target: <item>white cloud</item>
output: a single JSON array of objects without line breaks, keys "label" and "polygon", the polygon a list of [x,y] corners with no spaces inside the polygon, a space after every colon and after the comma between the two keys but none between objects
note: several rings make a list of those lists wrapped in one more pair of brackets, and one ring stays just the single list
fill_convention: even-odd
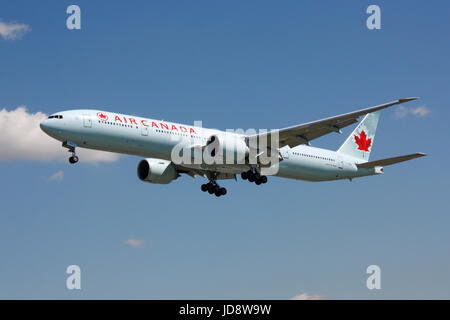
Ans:
[{"label": "white cloud", "polygon": [[317,295],[319,294],[314,294],[310,295],[306,293],[301,293],[291,298],[291,300],[323,300],[327,299],[323,296]]},{"label": "white cloud", "polygon": [[48,181],[50,181],[61,182],[64,178],[64,171],[60,170],[61,171],[58,171],[51,175],[48,179]]},{"label": "white cloud", "polygon": [[132,239],[128,239],[124,242],[127,244],[133,247],[142,247],[144,244],[145,243],[141,240],[130,238]]},{"label": "white cloud", "polygon": [[432,111],[424,105],[413,108],[408,108],[404,106],[400,106],[396,108],[395,115],[396,118],[403,118],[407,116],[409,114],[416,116],[422,117],[428,115]]},{"label": "white cloud", "polygon": [[[56,161],[54,160],[66,161],[70,155],[66,148],[62,147],[60,142],[46,135],[39,127],[40,122],[48,117],[44,113],[38,112],[33,114],[28,112],[25,106],[20,106],[13,110],[9,111],[5,109],[0,110],[0,161],[15,161],[19,160],[34,161]],[[119,156],[113,153],[77,148],[77,156],[78,154],[81,162],[110,162],[118,160]]]},{"label": "white cloud", "polygon": [[410,113],[417,116],[423,116],[427,115],[432,111],[424,105],[416,108],[410,109]]},{"label": "white cloud", "polygon": [[0,22],[0,36],[1,36],[5,39],[10,40],[14,40],[22,38],[22,36],[26,33],[31,31],[31,27],[28,25],[20,23],[8,23],[1,21]]}]

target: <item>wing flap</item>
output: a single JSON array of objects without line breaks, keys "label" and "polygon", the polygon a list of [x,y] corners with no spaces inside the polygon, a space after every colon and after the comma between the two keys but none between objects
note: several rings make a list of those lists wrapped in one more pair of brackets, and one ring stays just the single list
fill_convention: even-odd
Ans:
[{"label": "wing flap", "polygon": [[379,166],[386,166],[394,164],[401,162],[410,160],[421,157],[426,156],[426,154],[424,153],[416,153],[412,154],[395,157],[389,158],[373,161],[357,164],[356,165],[361,168],[373,168]]}]

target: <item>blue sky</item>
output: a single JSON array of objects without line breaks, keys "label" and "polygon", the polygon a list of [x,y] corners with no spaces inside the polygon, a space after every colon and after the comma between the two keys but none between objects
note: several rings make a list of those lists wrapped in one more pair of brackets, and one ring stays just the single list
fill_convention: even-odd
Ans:
[{"label": "blue sky", "polygon": [[[406,104],[407,111],[394,108],[382,112],[371,158],[376,159],[416,152],[428,152],[428,157],[386,168],[384,175],[346,181],[311,183],[271,178],[268,184],[259,187],[239,180],[224,182],[229,194],[218,199],[200,192],[201,180],[184,177],[166,186],[143,184],[136,176],[137,157],[122,156],[116,161],[68,164],[65,158],[35,161],[33,155],[36,145],[16,160],[4,160],[17,136],[3,141],[0,151],[1,196],[0,233],[0,298],[90,298],[221,299],[226,298],[287,299],[304,292],[333,299],[450,298],[450,243],[447,198],[449,190],[448,147],[450,44],[448,40],[450,9],[447,1],[343,1],[187,1],[76,1],[82,12],[82,30],[66,30],[66,9],[70,1],[5,1],[0,4],[0,21],[28,25],[30,30],[17,39],[0,38],[0,108],[9,112],[24,104],[30,114],[51,113],[76,107],[97,108],[190,124],[201,119],[205,127],[226,128],[277,128],[314,120],[405,97],[418,96],[422,99]],[[67,265],[80,265],[82,273],[82,290],[68,291],[65,286]],[[366,267],[373,264],[382,267],[382,290],[366,289]],[[371,4],[380,5],[382,30],[367,30],[365,9]],[[353,129],[348,127],[342,135],[329,135],[313,142],[314,146],[336,149]],[[21,125],[12,121],[0,123],[1,134]],[[136,238],[142,245],[133,247],[125,241]],[[29,130],[25,127],[15,131],[16,136]]]}]

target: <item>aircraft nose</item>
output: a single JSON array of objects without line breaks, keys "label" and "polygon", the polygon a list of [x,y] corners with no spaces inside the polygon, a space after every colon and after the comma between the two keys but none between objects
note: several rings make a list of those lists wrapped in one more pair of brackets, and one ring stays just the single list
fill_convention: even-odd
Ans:
[{"label": "aircraft nose", "polygon": [[42,120],[44,121],[40,122],[40,127],[42,131],[46,132],[46,129],[47,131],[49,127],[48,125],[48,121],[46,120]]},{"label": "aircraft nose", "polygon": [[63,132],[65,124],[65,121],[63,120],[63,116],[62,114],[59,114],[55,115],[50,115],[48,118],[41,121],[39,125],[42,131],[46,133],[48,135],[54,138],[59,139],[56,137],[60,137]]},{"label": "aircraft nose", "polygon": [[53,122],[53,124],[47,119],[46,119],[41,122],[40,121],[40,126],[41,130],[50,135],[52,133],[55,131],[55,126]]}]

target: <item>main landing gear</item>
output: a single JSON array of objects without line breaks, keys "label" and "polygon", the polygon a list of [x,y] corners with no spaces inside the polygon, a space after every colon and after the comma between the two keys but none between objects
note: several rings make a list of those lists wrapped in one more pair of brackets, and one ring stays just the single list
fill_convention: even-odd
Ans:
[{"label": "main landing gear", "polygon": [[255,170],[248,170],[250,171],[242,172],[241,174],[241,178],[244,180],[248,180],[249,182],[253,182],[258,185],[267,183],[268,180],[266,176],[261,174]]},{"label": "main landing gear", "polygon": [[72,154],[70,158],[69,156],[69,162],[70,164],[74,164],[78,162],[79,160],[78,156],[76,154],[75,150],[76,146],[75,144],[68,141],[64,141],[66,142],[63,142],[62,146],[68,149],[68,151]]},{"label": "main landing gear", "polygon": [[214,194],[218,197],[225,195],[227,192],[226,188],[222,187],[220,187],[215,181],[211,181],[208,183],[204,184],[201,186],[201,190],[204,192],[208,192],[210,194]]}]

